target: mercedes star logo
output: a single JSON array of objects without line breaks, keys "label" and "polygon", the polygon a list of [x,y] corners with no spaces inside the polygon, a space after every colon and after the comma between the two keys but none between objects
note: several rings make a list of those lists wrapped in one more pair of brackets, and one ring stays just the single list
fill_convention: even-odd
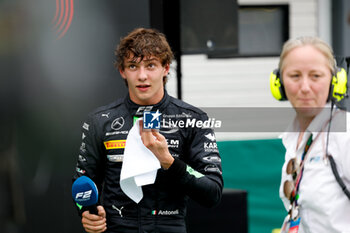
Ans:
[{"label": "mercedes star logo", "polygon": [[111,127],[112,129],[117,130],[121,129],[123,127],[124,123],[124,119],[123,117],[119,117],[117,118],[112,122]]}]

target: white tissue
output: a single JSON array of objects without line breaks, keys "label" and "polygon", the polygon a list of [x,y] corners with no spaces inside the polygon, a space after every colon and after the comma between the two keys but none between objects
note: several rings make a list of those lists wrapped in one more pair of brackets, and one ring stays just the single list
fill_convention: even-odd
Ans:
[{"label": "white tissue", "polygon": [[156,176],[157,174],[157,170],[161,167],[159,161],[156,157],[142,142],[139,129],[139,118],[130,131],[127,137],[124,153],[124,157],[121,171],[120,184],[121,188],[126,195],[130,198],[137,203],[139,203],[143,197],[143,194],[141,186],[155,183]]}]

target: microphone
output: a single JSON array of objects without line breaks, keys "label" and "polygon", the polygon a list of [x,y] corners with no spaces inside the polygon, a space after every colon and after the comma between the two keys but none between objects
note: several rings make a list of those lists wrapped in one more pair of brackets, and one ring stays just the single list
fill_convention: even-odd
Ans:
[{"label": "microphone", "polygon": [[98,215],[98,211],[96,205],[98,201],[98,190],[95,184],[89,177],[85,176],[82,176],[77,179],[74,182],[72,186],[72,197],[76,203],[87,208],[89,210],[90,214],[93,214]]}]

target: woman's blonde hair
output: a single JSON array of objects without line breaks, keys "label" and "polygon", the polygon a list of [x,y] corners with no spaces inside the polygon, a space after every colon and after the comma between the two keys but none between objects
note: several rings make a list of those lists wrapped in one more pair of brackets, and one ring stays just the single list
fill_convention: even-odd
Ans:
[{"label": "woman's blonde hair", "polygon": [[299,37],[294,39],[290,39],[284,43],[281,54],[280,53],[279,69],[281,73],[284,67],[284,59],[288,54],[289,52],[295,48],[304,46],[308,45],[312,46],[318,50],[327,58],[329,67],[332,73],[336,72],[335,71],[336,63],[334,57],[332,48],[324,41],[317,37],[305,36],[303,37]]}]

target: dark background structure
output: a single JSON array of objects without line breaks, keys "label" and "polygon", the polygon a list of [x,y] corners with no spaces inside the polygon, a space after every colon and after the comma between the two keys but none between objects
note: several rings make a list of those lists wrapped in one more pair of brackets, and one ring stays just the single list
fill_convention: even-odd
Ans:
[{"label": "dark background structure", "polygon": [[114,50],[120,38],[136,27],[149,27],[149,1],[130,0],[126,1],[112,0],[98,1],[90,0],[74,0],[74,14],[72,22],[65,35],[60,40],[52,22],[56,9],[55,0],[32,0],[28,1],[2,0],[0,4],[0,70],[1,74],[0,85],[1,92],[0,151],[1,168],[0,199],[0,224],[1,232],[8,233],[24,232],[29,233],[52,232],[82,232],[82,228],[71,198],[71,179],[75,166],[81,135],[80,131],[82,123],[88,113],[98,106],[106,104],[126,94],[125,84],[113,66],[114,58]]}]

